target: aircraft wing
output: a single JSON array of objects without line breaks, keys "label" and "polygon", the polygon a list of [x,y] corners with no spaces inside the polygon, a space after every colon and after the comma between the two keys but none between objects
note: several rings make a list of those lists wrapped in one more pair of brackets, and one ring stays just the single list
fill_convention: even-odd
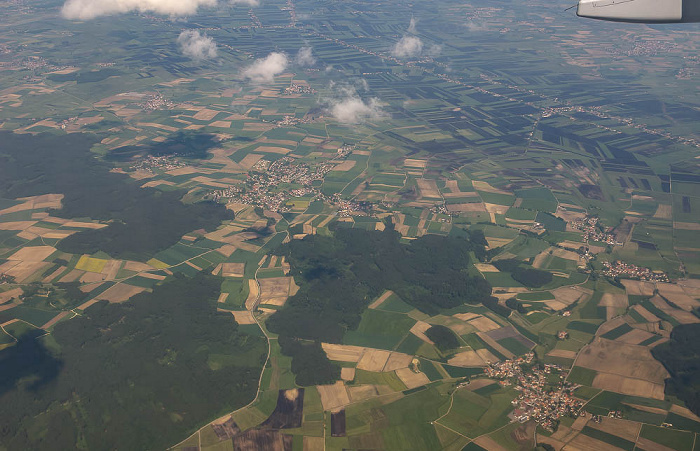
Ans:
[{"label": "aircraft wing", "polygon": [[673,23],[700,22],[700,0],[579,0],[578,4],[577,15],[583,17],[622,22],[658,23]]}]

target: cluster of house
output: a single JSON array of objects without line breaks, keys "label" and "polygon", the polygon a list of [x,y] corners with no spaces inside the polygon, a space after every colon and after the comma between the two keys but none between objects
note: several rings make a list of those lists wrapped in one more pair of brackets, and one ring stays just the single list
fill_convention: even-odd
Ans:
[{"label": "cluster of house", "polygon": [[316,90],[313,89],[307,85],[303,85],[292,83],[291,86],[284,89],[284,95],[299,94],[315,94]]},{"label": "cluster of house", "polygon": [[641,267],[618,260],[613,262],[603,262],[604,269],[603,272],[604,275],[613,278],[622,276],[629,278],[633,278],[645,281],[664,282],[669,282],[668,275],[662,271],[653,271],[649,268]]},{"label": "cluster of house", "polygon": [[162,94],[158,93],[149,97],[139,106],[145,111],[153,111],[163,109],[169,109],[174,107],[175,105],[173,102],[167,99],[166,99]]},{"label": "cluster of house", "polygon": [[[345,145],[337,149],[337,155],[333,158],[311,166],[298,162],[293,158],[286,156],[272,162],[262,159],[253,166],[248,174],[245,184],[230,186],[224,189],[216,190],[210,193],[215,202],[225,198],[232,202],[236,202],[259,206],[271,211],[280,212],[287,212],[291,208],[286,204],[290,199],[302,197],[319,198],[327,200],[313,184],[314,181],[321,180],[339,163],[339,159],[346,157],[353,150],[353,146]],[[335,196],[329,200],[338,206],[341,215],[357,210],[364,210],[360,203],[343,200]]]},{"label": "cluster of house", "polygon": [[584,241],[587,242],[592,241],[605,243],[611,245],[623,245],[623,243],[619,242],[616,237],[611,228],[601,229],[598,223],[598,218],[594,216],[587,216],[583,218],[574,220],[569,223],[572,228],[576,230],[581,230],[584,234]]},{"label": "cluster of house", "polygon": [[148,172],[152,174],[158,170],[161,171],[168,171],[186,166],[186,164],[181,162],[172,156],[148,156],[139,160],[130,167],[131,170],[138,170]]},{"label": "cluster of house", "polygon": [[[523,422],[534,420],[543,428],[552,432],[556,430],[560,418],[566,416],[578,417],[584,403],[573,396],[573,392],[578,386],[565,381],[565,373],[556,365],[549,364],[537,365],[529,365],[534,357],[534,353],[529,353],[524,356],[509,360],[489,364],[486,368],[486,376],[499,379],[502,385],[512,385],[521,393],[512,402],[514,407],[513,416],[516,420]],[[552,383],[549,377],[550,374],[558,374],[559,378],[556,383]]]}]

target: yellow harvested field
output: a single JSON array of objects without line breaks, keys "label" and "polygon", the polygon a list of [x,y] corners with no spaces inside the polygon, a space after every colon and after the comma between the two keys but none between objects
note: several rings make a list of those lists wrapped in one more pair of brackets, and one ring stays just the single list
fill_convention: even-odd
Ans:
[{"label": "yellow harvested field", "polygon": [[72,312],[67,311],[63,311],[50,320],[46,323],[41,326],[41,329],[47,329],[49,328],[65,317]]},{"label": "yellow harvested field", "polygon": [[507,245],[508,244],[514,240],[505,238],[500,238],[486,237],[486,242],[487,240],[488,245],[491,249]]},{"label": "yellow harvested field", "polygon": [[96,297],[99,300],[106,300],[113,303],[123,302],[137,294],[147,290],[146,288],[129,285],[122,283],[118,283],[108,289]]},{"label": "yellow harvested field", "polygon": [[163,280],[167,277],[166,276],[145,272],[139,274],[140,277],[148,278],[154,280]]},{"label": "yellow harvested field", "polygon": [[499,359],[488,350],[486,349],[478,349],[480,350],[476,350],[477,355],[486,363],[499,361]]},{"label": "yellow harvested field", "polygon": [[562,349],[555,349],[546,354],[549,356],[565,358],[568,359],[575,359],[577,354],[575,351],[566,350]]},{"label": "yellow harvested field", "polygon": [[700,223],[677,222],[676,222],[674,222],[674,229],[683,230],[685,230],[700,231]]},{"label": "yellow harvested field", "polygon": [[251,311],[231,311],[237,323],[243,325],[252,324],[256,324],[256,322]]},{"label": "yellow harvested field", "polygon": [[560,242],[559,244],[564,247],[575,250],[579,249],[583,244],[582,242],[578,242],[567,240]]},{"label": "yellow harvested field", "polygon": [[8,310],[20,305],[19,303],[11,302],[13,303],[3,304],[5,305],[0,305],[0,312]]},{"label": "yellow harvested field", "polygon": [[219,114],[219,111],[204,108],[200,110],[197,113],[192,116],[193,119],[204,121],[211,121],[215,116]]},{"label": "yellow harvested field", "polygon": [[209,126],[211,127],[226,128],[230,128],[231,126],[231,122],[229,121],[225,121],[221,120],[219,121],[215,121],[210,123]]},{"label": "yellow harvested field", "polygon": [[40,262],[42,261],[54,253],[57,250],[53,247],[49,246],[35,246],[33,247],[26,247],[22,248],[10,256],[7,260],[15,260],[27,262]]},{"label": "yellow harvested field", "polygon": [[98,302],[98,300],[94,298],[90,300],[89,300],[78,307],[79,310],[84,310],[88,308],[94,304]]},{"label": "yellow harvested field", "polygon": [[333,344],[327,343],[322,343],[322,347],[330,360],[348,362],[359,362],[366,348],[357,346]]},{"label": "yellow harvested field", "polygon": [[394,371],[403,368],[408,368],[412,361],[413,357],[407,354],[396,352],[392,352],[390,356],[383,369],[384,372]]},{"label": "yellow harvested field", "polygon": [[116,279],[117,274],[122,266],[122,260],[108,260],[102,271],[105,276],[105,280],[112,280]]},{"label": "yellow harvested field", "polygon": [[427,160],[411,159],[408,158],[404,160],[404,166],[415,168],[425,168],[427,164]]},{"label": "yellow harvested field", "polygon": [[424,179],[416,179],[416,183],[417,183],[420,194],[421,197],[434,198],[440,198],[440,192],[434,180]]},{"label": "yellow harvested field", "polygon": [[44,270],[52,264],[45,262],[40,262],[22,261],[3,272],[7,275],[15,277],[18,283],[26,283],[34,274]]},{"label": "yellow harvested field", "polygon": [[351,386],[347,387],[348,392],[350,399],[352,403],[360,402],[365,400],[373,398],[379,395],[383,394],[384,388],[389,388],[386,386],[364,385],[358,386]]},{"label": "yellow harvested field", "polygon": [[394,292],[390,290],[387,290],[373,302],[369,305],[369,308],[374,309],[375,309],[381,305],[382,305],[382,302],[386,301]]},{"label": "yellow harvested field", "polygon": [[691,324],[700,322],[700,320],[693,314],[689,312],[672,307],[667,303],[659,296],[654,296],[651,300],[652,304],[661,310],[665,313],[670,315],[683,324]]},{"label": "yellow harvested field", "polygon": [[636,345],[654,336],[654,334],[648,332],[643,330],[637,329],[633,329],[633,330],[623,335],[616,339],[616,341]]},{"label": "yellow harvested field", "polygon": [[151,258],[151,259],[147,261],[147,264],[154,268],[159,269],[165,269],[170,267],[170,265],[159,260],[154,258]]},{"label": "yellow harvested field", "polygon": [[219,182],[215,180],[205,176],[199,176],[191,179],[191,181],[194,181],[206,186],[217,188],[221,188],[225,189],[228,188],[231,184],[223,183]]},{"label": "yellow harvested field", "polygon": [[222,303],[224,303],[228,297],[229,295],[229,293],[223,292],[221,293],[220,293],[219,297],[217,301],[217,302]]},{"label": "yellow harvested field", "polygon": [[164,180],[152,180],[141,185],[142,188],[156,187],[157,186],[163,185],[170,186],[174,186],[175,184],[176,183]]},{"label": "yellow harvested field", "polygon": [[507,451],[509,450],[497,442],[497,441],[487,435],[483,435],[474,440],[475,444],[484,449],[491,451]]},{"label": "yellow harvested field", "polygon": [[675,451],[674,449],[657,443],[643,437],[639,437],[636,443],[636,449],[648,451]]},{"label": "yellow harvested field", "polygon": [[218,252],[227,257],[231,257],[230,256],[236,249],[236,247],[232,245],[228,244],[217,249],[217,253]]},{"label": "yellow harvested field", "polygon": [[[447,205],[447,209],[451,212],[483,212],[487,211],[484,203],[480,202],[472,202],[474,203],[469,203],[451,204]],[[512,240],[508,240],[509,243]]]},{"label": "yellow harvested field", "polygon": [[473,265],[477,268],[476,269],[483,273],[486,272],[500,272],[496,267],[491,264],[480,263],[476,263]]},{"label": "yellow harvested field", "polygon": [[100,273],[90,272],[86,272],[79,278],[80,282],[85,283],[94,283],[103,281],[105,277]]},{"label": "yellow harvested field", "polygon": [[617,317],[612,319],[604,323],[597,329],[596,334],[599,336],[608,332],[626,323],[626,317],[622,316]]},{"label": "yellow harvested field", "polygon": [[80,270],[97,273],[101,273],[107,264],[107,260],[95,258],[93,258],[88,255],[82,255],[78,262],[76,264],[75,268]]},{"label": "yellow harvested field", "polygon": [[559,257],[565,259],[578,262],[579,258],[579,254],[575,252],[572,251],[559,248],[557,248],[553,250],[553,254],[555,257]]},{"label": "yellow harvested field", "polygon": [[566,450],[587,451],[599,451],[603,450],[610,451],[622,451],[622,448],[616,447],[583,434],[578,434],[573,440],[568,443],[565,448]]},{"label": "yellow harvested field", "polygon": [[590,417],[589,416],[583,417],[585,416],[579,416],[574,422],[571,426],[571,429],[575,431],[580,431],[586,426],[589,421]]},{"label": "yellow harvested field", "polygon": [[483,181],[473,180],[472,183],[475,190],[480,191],[501,194],[512,195],[512,193],[510,192],[498,189],[492,186],[487,182]]},{"label": "yellow harvested field", "polygon": [[342,381],[339,381],[331,385],[320,385],[316,386],[320,396],[323,407],[325,411],[335,411],[351,403],[346,389]]},{"label": "yellow harvested field", "polygon": [[[343,367],[345,368],[341,368],[341,379],[345,381],[351,381],[354,379],[356,370],[354,369],[356,368],[351,368]],[[352,397],[352,389],[351,391],[351,399]]]},{"label": "yellow harvested field", "polygon": [[98,223],[88,222],[71,221],[62,225],[65,227],[81,228],[92,229],[101,229],[106,227],[109,225]]},{"label": "yellow harvested field", "polygon": [[562,302],[554,300],[548,300],[542,302],[549,308],[555,311],[559,311],[564,309],[569,305]]},{"label": "yellow harvested field", "polygon": [[578,286],[573,286],[571,287],[562,287],[550,291],[554,296],[556,301],[563,303],[567,306],[586,296],[592,295],[592,291]]},{"label": "yellow harvested field", "polygon": [[258,300],[259,294],[259,287],[257,282],[253,279],[248,279],[249,287],[249,294],[246,300],[245,305],[247,310],[253,310],[256,305],[255,305]]},{"label": "yellow harvested field", "polygon": [[506,213],[509,208],[509,206],[505,206],[498,204],[484,203],[484,205],[486,209],[489,213],[498,214],[502,214],[500,215],[506,214]]},{"label": "yellow harvested field", "polygon": [[687,294],[686,293],[682,286],[676,284],[666,283],[657,283],[656,287],[661,295],[684,310],[688,311],[692,311],[700,305],[700,303],[692,297]]},{"label": "yellow harvested field", "polygon": [[668,413],[669,412],[665,409],[647,406],[631,403],[623,402],[623,404],[627,405],[641,411],[647,412],[659,415],[664,415],[665,417]]},{"label": "yellow harvested field", "polygon": [[[443,193],[443,197],[447,199],[454,198],[460,198],[469,197],[478,198],[480,197],[478,193],[476,192],[452,192],[450,193]],[[532,220],[527,222],[532,223]]]},{"label": "yellow harvested field", "polygon": [[468,323],[477,328],[481,332],[488,332],[497,329],[501,327],[500,325],[489,318],[484,316],[479,316],[468,321]]},{"label": "yellow harvested field", "polygon": [[700,422],[700,418],[688,409],[685,407],[680,406],[675,404],[672,404],[670,411],[677,414],[685,417],[697,422]]},{"label": "yellow harvested field", "polygon": [[481,332],[477,332],[477,336],[485,342],[492,348],[502,355],[509,359],[516,357],[513,353],[501,345],[495,340],[490,337],[490,336],[486,334]]},{"label": "yellow harvested field", "polygon": [[284,305],[289,295],[292,279],[291,277],[277,277],[273,278],[266,278],[258,280],[260,287],[260,303],[278,305]]},{"label": "yellow harvested field", "polygon": [[84,271],[79,271],[81,270],[74,269],[60,279],[59,282],[65,283],[68,282],[72,282],[78,280],[84,273]]},{"label": "yellow harvested field", "polygon": [[598,373],[594,379],[592,385],[593,387],[628,395],[652,398],[661,400],[665,399],[664,392],[664,384],[654,383],[648,380],[626,377],[610,373]]},{"label": "yellow harvested field", "polygon": [[[469,351],[465,351],[457,354],[448,360],[448,364],[455,366],[468,367],[472,367],[485,366],[486,362],[475,351],[471,350]],[[497,360],[491,360],[492,362]]]},{"label": "yellow harvested field", "polygon": [[603,307],[624,308],[628,307],[628,300],[626,294],[619,294],[605,293],[602,297],[601,301],[599,302],[599,306]]},{"label": "yellow harvested field", "polygon": [[616,328],[621,326],[628,322],[624,320],[627,318],[623,316],[619,316],[605,322],[600,326],[596,332],[598,336],[605,334]]},{"label": "yellow harvested field", "polygon": [[244,277],[245,263],[221,263],[222,277]]},{"label": "yellow harvested field", "polygon": [[124,265],[124,269],[127,270],[136,272],[140,272],[149,271],[154,269],[155,268],[150,265],[145,263],[134,261],[126,261]]},{"label": "yellow harvested field", "polygon": [[75,233],[76,233],[76,231],[64,230],[60,230],[56,231],[51,231],[42,233],[40,236],[47,239],[63,239]]},{"label": "yellow harvested field", "polygon": [[240,166],[247,170],[254,166],[257,162],[263,158],[263,155],[259,154],[251,153],[247,155],[239,162]]},{"label": "yellow harvested field", "polygon": [[641,379],[650,383],[660,385],[662,396],[664,380],[669,376],[663,365],[654,358],[648,348],[603,339],[596,337],[591,344],[582,349],[575,364],[590,369],[600,372]]},{"label": "yellow harvested field", "polygon": [[0,215],[22,211],[38,209],[45,209],[49,208],[58,209],[62,207],[61,202],[63,198],[63,194],[47,194],[43,195],[21,198],[17,199],[25,202],[0,210]]},{"label": "yellow harvested field", "polygon": [[671,205],[661,204],[659,204],[655,213],[653,217],[655,218],[666,219],[672,219],[672,212],[673,210]]},{"label": "yellow harvested field", "polygon": [[7,291],[1,292],[0,293],[0,304],[3,304],[13,298],[17,299],[18,301],[19,297],[23,292],[24,291],[20,288],[15,288]]},{"label": "yellow harvested field", "polygon": [[386,364],[391,354],[390,351],[368,348],[366,348],[356,367],[356,368],[368,371],[381,372]]},{"label": "yellow harvested field", "polygon": [[325,441],[324,437],[314,437],[306,435],[303,438],[303,451],[325,451]]},{"label": "yellow harvested field", "polygon": [[202,171],[196,168],[188,166],[184,167],[182,167],[174,169],[171,170],[166,172],[168,175],[175,176],[185,175],[197,173],[203,172]]},{"label": "yellow harvested field", "polygon": [[452,315],[453,317],[463,321],[468,321],[475,318],[480,317],[480,315],[476,313],[461,313]]},{"label": "yellow harvested field", "polygon": [[429,378],[422,372],[415,372],[409,368],[403,368],[396,371],[396,374],[408,389],[416,388],[427,384],[430,382]]},{"label": "yellow harvested field", "polygon": [[261,146],[257,148],[256,147],[256,152],[269,153],[278,154],[282,154],[284,155],[290,152],[291,152],[291,150],[284,147],[272,146]]},{"label": "yellow harvested field", "polygon": [[655,288],[654,283],[650,282],[633,280],[627,279],[622,279],[621,282],[625,287],[627,294],[631,295],[652,296]]},{"label": "yellow harvested field", "polygon": [[418,321],[411,327],[410,332],[425,342],[432,345],[435,343],[425,335],[425,331],[429,329],[431,325],[423,321]]},{"label": "yellow harvested field", "polygon": [[337,164],[333,169],[333,171],[339,171],[343,172],[348,171],[354,167],[357,161],[353,160],[346,160],[341,163]]},{"label": "yellow harvested field", "polygon": [[553,251],[553,247],[551,247],[539,253],[534,259],[532,263],[533,268],[538,268],[538,269],[543,267],[549,258],[550,253],[548,252]]}]

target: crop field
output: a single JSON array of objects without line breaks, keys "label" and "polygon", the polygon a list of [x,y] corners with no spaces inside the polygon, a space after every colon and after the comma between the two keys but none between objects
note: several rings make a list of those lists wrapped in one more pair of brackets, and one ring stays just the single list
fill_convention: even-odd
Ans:
[{"label": "crop field", "polygon": [[[262,446],[302,449],[531,449],[535,442],[577,448],[691,449],[700,419],[665,390],[666,368],[651,354],[671,341],[674,327],[699,324],[700,292],[700,215],[698,153],[697,29],[589,22],[561,12],[563,5],[539,1],[526,5],[503,2],[335,2],[268,0],[257,5],[203,6],[186,21],[173,23],[150,11],[77,21],[61,18],[55,1],[4,4],[0,73],[0,131],[27,141],[3,140],[0,191],[0,342],[3,353],[18,350],[15,338],[43,333],[58,352],[61,327],[110,303],[115,310],[149,296],[172,281],[205,273],[216,278],[209,322],[238,328],[241,343],[269,337],[269,359],[247,356],[264,367],[257,394],[250,405],[230,404],[202,415],[197,425],[214,422],[193,434],[192,424],[168,436],[175,448],[229,449]],[[414,293],[373,279],[374,264],[343,267],[324,257],[323,241],[347,227],[353,232],[397,233],[403,246],[436,237],[483,243],[468,250],[469,262],[452,274],[437,271],[413,274],[431,281]],[[480,374],[491,365],[532,352],[536,365],[553,363],[565,371],[588,412],[603,415],[602,422],[564,417],[554,433],[515,419],[511,402],[521,392]],[[284,335],[270,332],[276,312],[307,302],[306,309],[291,321],[308,327],[342,325],[333,339],[303,338],[303,358],[291,351]],[[340,290],[312,299],[314,281],[344,277],[351,267],[364,298],[336,316],[320,307],[320,300],[342,298]],[[465,274],[487,283],[494,300],[447,306],[441,283]],[[47,131],[59,141],[85,138],[83,155],[61,147],[43,160],[10,166],[41,138]],[[190,58],[176,40],[182,30],[196,30],[216,44],[216,57]],[[285,53],[285,67],[258,82],[246,70],[273,52]],[[295,245],[317,238],[318,272],[307,278]],[[458,346],[444,351],[426,334],[432,326],[445,326]],[[238,365],[204,344],[211,354],[201,371],[224,371]],[[325,383],[304,383],[299,368],[317,362]],[[497,268],[499,260],[511,260],[544,283]],[[396,46],[412,37],[422,44],[417,54],[401,55]],[[48,430],[43,417],[31,414],[31,430]],[[171,422],[192,418],[184,400]],[[391,283],[395,268],[386,265],[381,276]],[[302,64],[300,48],[308,48],[313,58]],[[49,167],[40,178],[26,169]],[[112,447],[143,448],[115,441]],[[77,163],[98,160],[102,168]],[[252,385],[260,374],[246,374]]]}]

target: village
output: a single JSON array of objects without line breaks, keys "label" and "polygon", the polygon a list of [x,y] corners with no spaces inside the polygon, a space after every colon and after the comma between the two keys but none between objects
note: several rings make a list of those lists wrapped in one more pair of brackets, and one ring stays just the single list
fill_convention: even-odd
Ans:
[{"label": "village", "polygon": [[588,242],[592,241],[605,243],[611,245],[620,246],[624,244],[617,240],[616,236],[609,228],[602,232],[598,223],[598,218],[594,216],[586,216],[585,218],[573,220],[568,224],[575,230],[581,230],[584,234],[584,241]]},{"label": "village", "polygon": [[167,171],[187,166],[183,163],[172,156],[149,156],[139,160],[128,168],[131,170],[138,171],[144,171],[154,175],[156,171]]},{"label": "village", "polygon": [[[213,200],[217,202],[224,198],[231,202],[238,202],[258,206],[274,212],[288,212],[291,208],[286,204],[290,199],[302,197],[328,199],[313,185],[315,181],[323,180],[326,175],[343,159],[351,152],[354,146],[344,145],[337,149],[337,153],[333,158],[312,166],[298,162],[293,158],[285,156],[273,162],[263,159],[256,163],[248,174],[245,184],[233,186],[220,190],[216,190],[211,193]],[[340,216],[348,216],[355,211],[363,211],[367,209],[356,202],[344,200],[339,197],[335,197],[329,201],[339,208]]]},{"label": "village", "polygon": [[669,282],[668,275],[662,271],[653,271],[649,268],[638,266],[618,260],[613,262],[603,262],[604,269],[603,272],[604,275],[612,278],[616,278],[621,276],[625,277],[638,279],[643,281],[664,282]]},{"label": "village", "polygon": [[[556,365],[548,364],[531,366],[535,354],[531,352],[523,356],[517,358],[489,364],[485,369],[485,373],[488,377],[498,379],[503,386],[513,385],[516,390],[520,391],[520,395],[512,401],[514,407],[513,418],[523,423],[531,419],[535,421],[546,430],[552,432],[556,431],[560,417],[569,416],[577,417],[581,412],[584,403],[571,394],[578,386],[565,381],[566,374]],[[559,373],[559,380],[554,388],[549,381],[550,375]],[[527,369],[523,369],[524,364]]]}]

